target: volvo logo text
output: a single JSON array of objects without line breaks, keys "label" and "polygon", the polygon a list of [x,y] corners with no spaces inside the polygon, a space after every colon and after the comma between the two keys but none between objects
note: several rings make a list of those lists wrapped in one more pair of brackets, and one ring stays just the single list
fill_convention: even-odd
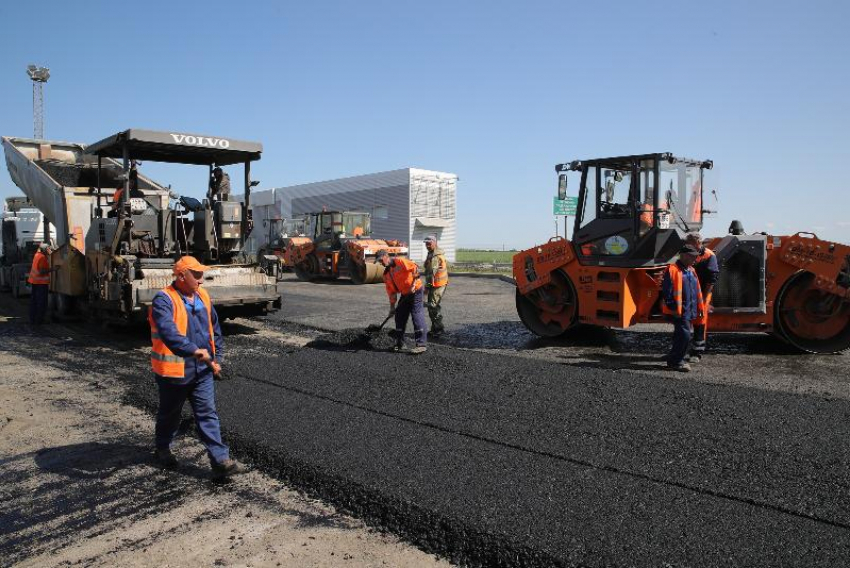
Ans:
[{"label": "volvo logo text", "polygon": [[170,134],[176,143],[215,148],[229,149],[230,144],[229,140],[209,137],[170,133]]}]

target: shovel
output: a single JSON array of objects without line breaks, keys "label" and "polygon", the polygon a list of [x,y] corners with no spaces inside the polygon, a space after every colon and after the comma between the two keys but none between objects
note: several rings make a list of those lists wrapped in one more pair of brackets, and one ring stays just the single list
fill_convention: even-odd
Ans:
[{"label": "shovel", "polygon": [[[394,317],[394,313],[392,313],[379,325],[371,324],[367,327],[365,331],[369,333],[373,333],[381,331],[386,324],[390,319]],[[396,306],[397,310],[401,305],[401,301],[402,302],[408,301],[412,303],[413,301],[413,295],[404,297],[400,300],[398,306]],[[409,297],[409,300],[406,299]]]},{"label": "shovel", "polygon": [[393,314],[389,314],[383,321],[380,325],[371,324],[364,330],[368,333],[375,333],[381,331],[386,324],[393,316]]}]

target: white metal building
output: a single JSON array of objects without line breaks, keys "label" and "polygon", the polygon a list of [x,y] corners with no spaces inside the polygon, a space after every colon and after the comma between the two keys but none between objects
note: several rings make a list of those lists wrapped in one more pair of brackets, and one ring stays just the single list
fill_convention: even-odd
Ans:
[{"label": "white metal building", "polygon": [[457,175],[413,168],[396,170],[253,192],[251,196],[254,224],[254,229],[247,243],[250,252],[254,252],[268,240],[268,230],[262,221],[269,219],[289,219],[302,214],[321,211],[323,207],[329,210],[367,211],[372,214],[372,233],[375,238],[396,239],[409,243],[411,260],[421,263],[426,255],[423,239],[430,235],[435,236],[450,263],[455,261],[456,241],[456,195]]}]

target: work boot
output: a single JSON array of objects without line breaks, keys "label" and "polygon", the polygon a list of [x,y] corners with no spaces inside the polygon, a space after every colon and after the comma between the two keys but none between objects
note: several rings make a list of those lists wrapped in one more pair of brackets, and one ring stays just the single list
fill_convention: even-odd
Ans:
[{"label": "work boot", "polygon": [[668,364],[668,368],[675,371],[680,372],[691,372],[691,367],[687,362],[683,362],[679,364]]},{"label": "work boot", "polygon": [[218,480],[230,478],[231,476],[245,473],[247,470],[244,466],[232,459],[228,459],[219,463],[213,463],[211,466],[213,478]]},{"label": "work boot", "polygon": [[161,449],[157,448],[154,455],[156,462],[161,466],[168,469],[172,469],[178,467],[178,461],[169,448]]},{"label": "work boot", "polygon": [[426,352],[427,348],[425,345],[416,345],[410,352],[411,354],[416,355]]}]

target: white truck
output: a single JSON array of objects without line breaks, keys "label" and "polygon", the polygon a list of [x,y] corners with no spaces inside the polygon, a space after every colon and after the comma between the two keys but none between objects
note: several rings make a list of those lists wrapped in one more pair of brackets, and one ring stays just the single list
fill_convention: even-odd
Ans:
[{"label": "white truck", "polygon": [[[27,203],[24,197],[12,197],[6,199],[3,212],[0,216],[0,290],[9,291],[15,297],[29,295],[30,289],[27,279],[35,251],[44,239],[45,233],[44,216],[38,209]],[[49,238],[52,242],[55,238],[55,229],[51,226]]]}]

